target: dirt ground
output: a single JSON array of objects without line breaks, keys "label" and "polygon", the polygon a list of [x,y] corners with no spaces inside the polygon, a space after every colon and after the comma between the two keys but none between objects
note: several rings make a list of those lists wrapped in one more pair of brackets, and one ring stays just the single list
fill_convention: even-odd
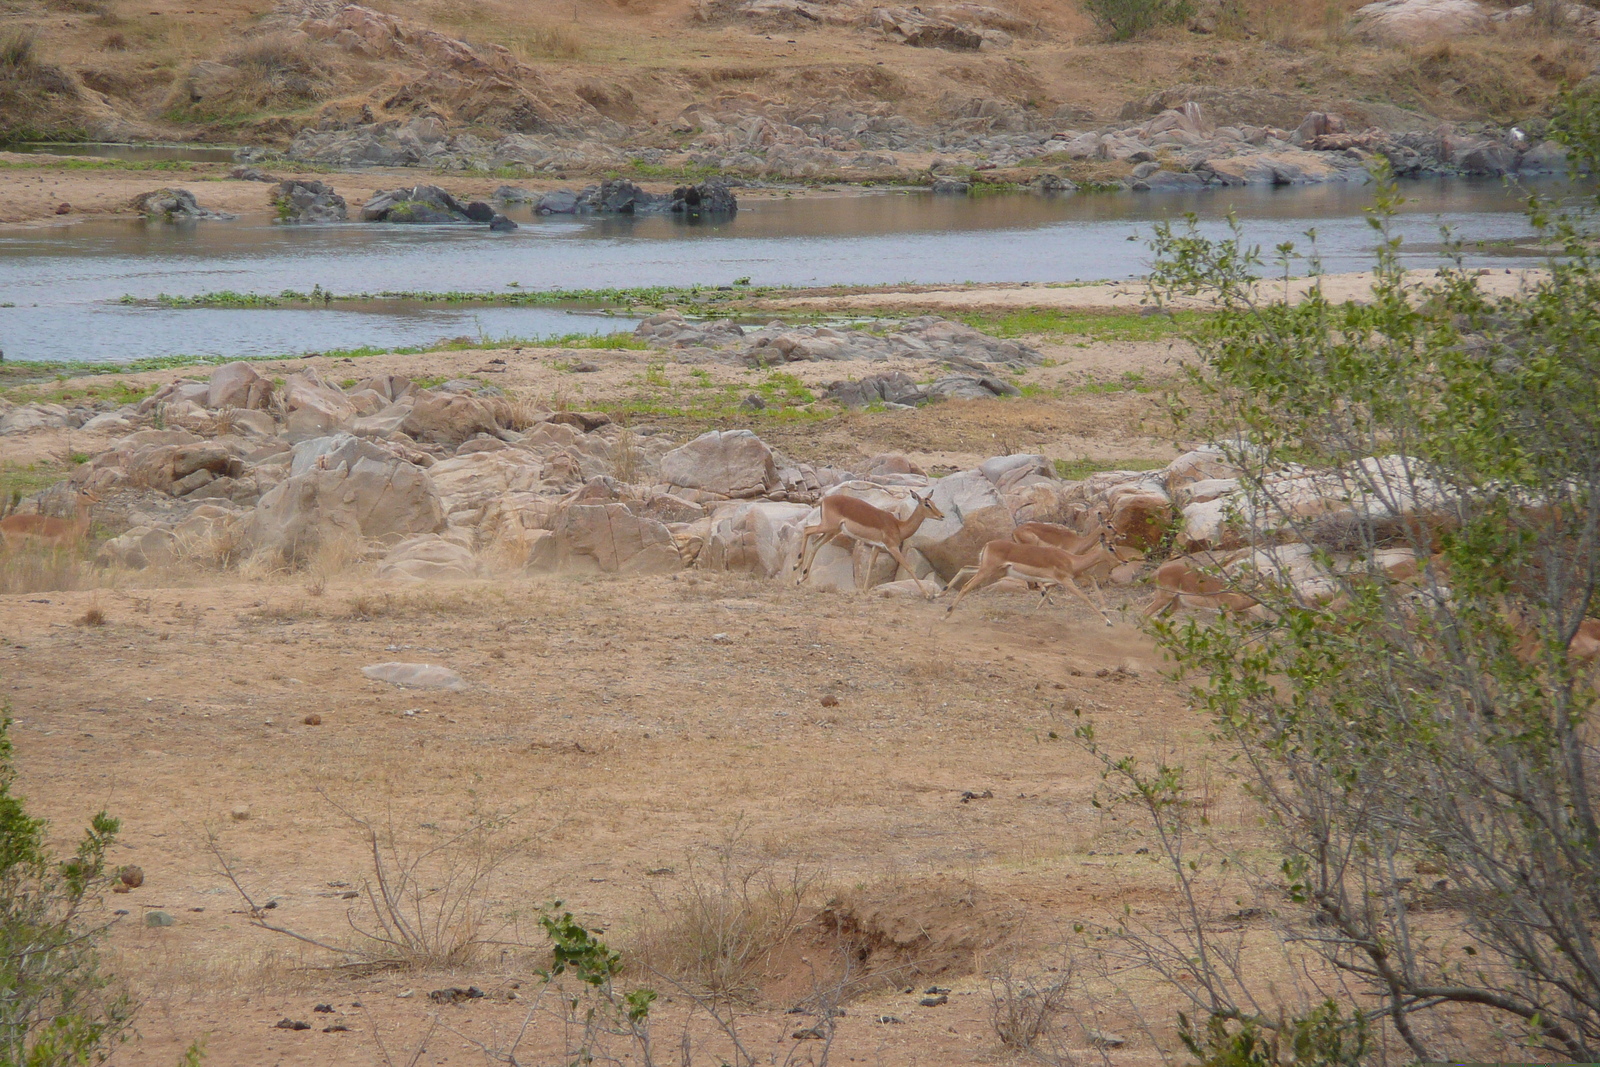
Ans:
[{"label": "dirt ground", "polygon": [[[1110,749],[1205,762],[1206,730],[1164,675],[1160,654],[1133,623],[1146,595],[1139,585],[1108,590],[1113,628],[1077,600],[1034,609],[1033,597],[994,589],[972,597],[947,621],[944,602],[816,593],[748,577],[692,572],[654,578],[532,578],[515,573],[463,584],[390,585],[371,578],[371,564],[331,562],[305,573],[97,571],[79,589],[0,596],[0,685],[13,717],[21,791],[62,842],[102,806],[124,822],[113,862],[142,867],[144,884],[97,907],[114,924],[108,962],[142,1001],[137,1040],[116,1052],[114,1064],[167,1066],[200,1037],[210,1064],[488,1064],[483,1047],[507,1049],[539,1000],[545,941],[537,908],[556,899],[625,954],[624,984],[656,987],[655,1062],[736,1062],[731,1041],[660,958],[691,943],[688,903],[741,885],[788,886],[798,928],[755,955],[740,999],[718,1003],[758,1063],[986,1064],[1009,1057],[992,1024],[997,982],[1059,978],[1068,951],[1099,960],[1080,928],[1166,913],[1170,878],[1151,858],[1136,815],[1091,804],[1101,783],[1093,760],[1069,739],[1087,717]],[[1160,378],[1182,354],[1171,343],[1046,344],[1049,365],[1026,372],[1027,398],[749,425],[775,446],[812,463],[904,449],[919,463],[960,467],[1004,450],[1165,462],[1157,394],[1092,388],[1122,367]],[[505,819],[494,840],[508,858],[478,891],[497,943],[463,966],[403,972],[340,969],[335,955],[255,926],[223,863],[272,924],[342,946],[365,904],[344,898],[374,876],[367,844],[351,815],[373,822],[406,853],[442,844],[477,820]],[[384,372],[484,376],[520,395],[584,401],[639,396],[688,405],[701,371],[741,389],[770,372],[718,365],[679,366],[642,351],[497,351],[271,363],[267,375],[310,363],[335,380]],[[1105,997],[1064,1008],[1044,1039],[1054,1048],[1116,1064],[1154,1064],[1174,1043],[1175,991],[1140,987],[1138,973],[1107,981]],[[463,691],[404,690],[364,677],[361,667],[393,660],[442,664],[464,676]],[[7,463],[101,449],[82,435],[46,430],[6,438]],[[523,1036],[520,1063],[561,1061],[563,1029],[543,1008]],[[830,1041],[800,1038],[835,995],[844,1002]],[[428,900],[446,899],[453,845],[424,874]],[[784,369],[812,386],[865,368],[804,364]],[[636,416],[682,438],[705,418]],[[430,992],[476,986],[485,997],[441,1005]],[[619,1062],[644,1063],[639,1047],[609,1038]],[[1126,1038],[1115,1051],[1091,1046],[1091,1029]],[[107,384],[109,377],[49,384],[45,391]],[[142,385],[179,376],[169,371],[123,377]],[[176,919],[168,928],[145,925],[154,910]],[[575,355],[600,369],[574,374]]]},{"label": "dirt ground", "polygon": [[[118,1064],[170,1064],[196,1036],[207,1036],[208,1062],[239,1064],[380,1063],[374,1029],[391,1050],[416,1042],[433,1014],[477,1041],[518,1026],[526,1004],[503,999],[513,982],[536,986],[521,951],[448,974],[343,975],[316,951],[251,927],[209,847],[208,834],[273,921],[328,940],[345,936],[343,889],[365,878],[363,841],[340,809],[388,823],[410,844],[432,843],[475,815],[508,815],[527,843],[494,884],[496,912],[518,912],[523,937],[536,904],[557,898],[626,949],[643,922],[674,900],[736,827],[746,856],[775,868],[798,865],[820,881],[810,905],[852,888],[893,886],[892,905],[907,921],[980,893],[973,926],[1002,913],[1022,922],[1010,937],[967,931],[975,946],[948,977],[914,976],[850,1002],[833,1044],[834,1061],[900,1064],[984,1062],[996,1052],[986,976],[1012,955],[1049,958],[1073,923],[1111,919],[1121,907],[1159,907],[1166,883],[1130,821],[1090,806],[1098,779],[1088,758],[1068,741],[1080,711],[1096,720],[1106,743],[1142,754],[1203,748],[1205,732],[1161,676],[1159,655],[1125,620],[1109,630],[1078,605],[1029,612],[1027,598],[996,593],[976,598],[945,623],[942,604],[813,594],[757,580],[691,574],[641,580],[526,580],[391,589],[365,579],[178,582],[5,598],[0,647],[23,791],[62,835],[102,805],[124,821],[115,861],[143,867],[144,886],[104,905],[129,911],[113,933],[114,958],[145,1000],[138,1043],[118,1053]],[[360,667],[393,659],[437,661],[467,678],[464,692],[404,691],[363,677]],[[775,993],[747,1007],[750,1040],[782,1049],[794,974],[763,974]],[[495,996],[444,1009],[422,998],[434,988],[472,984]],[[455,1036],[435,1040],[421,1063],[480,1062]],[[1115,1062],[1150,1062],[1152,1043],[1134,1035]],[[923,986],[950,986],[948,1005],[919,1008]],[[683,997],[660,1009],[661,1029],[683,1024]],[[178,919],[169,929],[145,927],[141,916],[159,908]],[[274,1030],[283,1017],[316,1021],[312,1032]],[[77,624],[92,606],[107,618],[102,627]],[[1063,1038],[1084,1048],[1081,1021]],[[330,1020],[351,1026],[349,1033],[322,1034]],[[1097,1025],[1127,1030],[1114,1011]]]}]

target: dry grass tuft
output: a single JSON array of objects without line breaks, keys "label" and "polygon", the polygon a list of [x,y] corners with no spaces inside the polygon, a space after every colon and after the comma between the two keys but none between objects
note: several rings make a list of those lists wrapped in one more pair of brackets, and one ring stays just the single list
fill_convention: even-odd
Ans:
[{"label": "dry grass tuft", "polygon": [[268,34],[245,41],[218,57],[224,71],[219,73],[215,64],[197,65],[175,83],[166,108],[173,117],[199,119],[248,115],[269,110],[295,109],[323,98],[333,89],[337,75],[327,50],[320,50],[308,39],[298,34]]},{"label": "dry grass tuft", "polygon": [[25,594],[77,590],[98,585],[94,569],[77,550],[28,539],[17,545],[0,550],[0,594]]},{"label": "dry grass tuft", "polygon": [[1048,1063],[1067,1063],[1071,1060],[1063,1046],[1061,1031],[1062,1016],[1069,1010],[1070,974],[1060,973],[1017,975],[1007,966],[990,980],[990,1020],[993,1031],[1004,1047]]},{"label": "dry grass tuft", "polygon": [[99,607],[90,607],[77,621],[77,625],[85,627],[101,627],[106,625],[108,620],[104,612]]},{"label": "dry grass tuft", "polygon": [[806,908],[820,881],[818,874],[797,865],[780,871],[766,861],[742,859],[737,832],[715,850],[710,864],[690,861],[680,894],[670,899],[658,899],[656,911],[642,927],[633,949],[642,967],[718,998],[751,1001],[759,994],[761,978],[775,954],[800,933]]}]

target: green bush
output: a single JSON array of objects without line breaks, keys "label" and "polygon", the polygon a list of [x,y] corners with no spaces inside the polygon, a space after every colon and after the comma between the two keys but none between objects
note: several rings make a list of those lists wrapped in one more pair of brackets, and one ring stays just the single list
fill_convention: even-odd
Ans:
[{"label": "green bush", "polygon": [[119,822],[102,811],[93,816],[72,857],[58,861],[45,844],[46,821],[28,815],[22,798],[14,794],[15,774],[8,716],[0,720],[0,1064],[28,1067],[64,1067],[103,1062],[126,1033],[134,1012],[133,1001],[100,971],[97,945],[106,928],[88,920],[83,911],[108,879],[104,856],[119,829]]}]

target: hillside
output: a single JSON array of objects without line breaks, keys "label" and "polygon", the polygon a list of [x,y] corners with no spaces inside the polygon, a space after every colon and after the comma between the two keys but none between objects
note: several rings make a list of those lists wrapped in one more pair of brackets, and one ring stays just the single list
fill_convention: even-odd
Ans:
[{"label": "hillside", "polygon": [[770,148],[922,151],[932,160],[945,139],[1044,129],[1090,129],[1198,99],[1212,121],[1293,128],[1309,110],[1337,110],[1351,128],[1422,129],[1441,121],[1507,123],[1538,118],[1558,90],[1591,74],[1598,50],[1586,27],[1535,28],[1533,19],[1483,25],[1469,37],[1377,41],[1351,31],[1352,0],[1315,5],[1211,3],[1190,20],[1132,42],[1110,43],[1076,3],[1033,0],[884,9],[849,0],[378,0],[370,7],[344,7],[326,0],[201,0],[16,0],[2,0],[6,37],[0,50],[0,138],[170,139],[286,147],[298,131],[372,129],[394,122],[424,145],[464,132],[484,139],[515,135],[542,140],[545,167],[594,171],[616,159],[554,152],[554,144],[607,145],[633,160],[682,149],[708,167],[741,151]]}]

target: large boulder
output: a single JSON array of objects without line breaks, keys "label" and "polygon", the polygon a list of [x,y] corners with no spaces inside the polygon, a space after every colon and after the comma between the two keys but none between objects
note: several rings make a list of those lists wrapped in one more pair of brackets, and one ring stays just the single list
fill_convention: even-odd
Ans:
[{"label": "large boulder", "polygon": [[749,430],[708,431],[682,447],[666,452],[661,458],[661,477],[668,485],[700,490],[731,498],[745,498],[763,495],[782,485],[771,450]]},{"label": "large boulder", "polygon": [[172,221],[199,219],[234,219],[234,215],[208,210],[199,206],[194,195],[187,190],[176,188],[162,188],[134,196],[132,203],[134,210],[148,218]]},{"label": "large boulder", "polygon": [[362,221],[380,221],[394,223],[438,224],[470,221],[465,206],[443,189],[433,185],[419,184],[412,187],[379,192],[363,206],[360,216]]},{"label": "large boulder", "polygon": [[358,541],[373,539],[395,542],[420,534],[437,533],[445,527],[445,515],[438,495],[426,471],[402,459],[362,457],[331,469],[314,469],[288,478],[265,494],[251,515],[245,534],[254,550],[276,554],[288,561],[302,560],[320,544],[343,539]]},{"label": "large boulder", "polygon": [[1490,12],[1475,0],[1377,0],[1358,9],[1351,18],[1351,23],[1362,36],[1398,43],[1416,43],[1483,32],[1490,24]]},{"label": "large boulder", "polygon": [[61,405],[49,404],[32,404],[15,407],[0,417],[0,435],[18,434],[38,429],[63,427],[71,424],[71,412]]},{"label": "large boulder", "polygon": [[1172,525],[1175,517],[1172,505],[1172,500],[1159,481],[1153,479],[1115,488],[1106,497],[1109,508],[1108,523],[1116,533],[1116,543],[1144,550],[1152,549],[1160,542]]},{"label": "large boulder", "polygon": [[271,400],[274,388],[272,382],[258,374],[247,362],[234,362],[218,368],[212,374],[207,384],[204,403],[207,408],[216,409],[227,407],[242,409],[261,410],[267,408]]},{"label": "large boulder", "polygon": [[325,223],[346,221],[349,212],[345,200],[330,186],[320,181],[286,180],[278,184],[272,194],[271,201],[280,221],[300,223]]},{"label": "large boulder", "polygon": [[730,217],[738,211],[737,199],[728,183],[719,179],[711,179],[704,182],[675,188],[669,197],[668,212],[692,219],[704,217]]},{"label": "large boulder", "polygon": [[282,396],[290,430],[294,435],[305,437],[319,436],[347,426],[359,413],[349,397],[336,386],[324,382],[314,370],[308,370],[287,376]]},{"label": "large boulder", "polygon": [[439,393],[424,391],[411,396],[410,408],[399,429],[420,441],[457,444],[478,433],[499,434],[505,409],[503,403],[494,399],[454,393]]},{"label": "large boulder", "polygon": [[412,581],[445,580],[460,580],[476,577],[479,572],[478,562],[470,550],[455,542],[436,535],[426,534],[403,541],[389,552],[379,565],[377,577],[381,579]]},{"label": "large boulder", "polygon": [[794,563],[800,529],[816,511],[805,504],[764,501],[742,501],[719,506],[710,519],[710,528],[698,557],[698,565],[704,569],[754,573],[769,579],[788,574]]},{"label": "large boulder", "polygon": [[244,463],[222,444],[203,442],[169,445],[157,444],[135,449],[126,459],[125,468],[129,483],[134,486],[180,496],[220,477],[238,478],[244,471]]},{"label": "large boulder", "polygon": [[543,474],[543,465],[537,455],[523,449],[505,448],[500,450],[472,452],[437,462],[428,469],[447,515],[456,517],[452,521],[476,523],[489,503],[511,493],[533,492],[539,489]]},{"label": "large boulder", "polygon": [[669,203],[667,198],[648,193],[634,183],[626,179],[607,179],[598,185],[586,188],[576,197],[575,210],[579,212],[592,212],[606,214],[640,214],[662,210]]},{"label": "large boulder", "polygon": [[1008,538],[1014,527],[1011,512],[1000,492],[981,470],[969,470],[933,481],[932,502],[946,515],[944,519],[927,519],[905,544],[921,553],[942,580],[947,582],[964,567],[976,564],[980,552],[987,541]]},{"label": "large boulder", "polygon": [[528,569],[542,572],[656,574],[680,570],[683,563],[671,533],[663,523],[633,514],[626,505],[619,503],[602,504],[572,504],[562,507],[552,523],[550,536],[537,542],[528,561]]}]

